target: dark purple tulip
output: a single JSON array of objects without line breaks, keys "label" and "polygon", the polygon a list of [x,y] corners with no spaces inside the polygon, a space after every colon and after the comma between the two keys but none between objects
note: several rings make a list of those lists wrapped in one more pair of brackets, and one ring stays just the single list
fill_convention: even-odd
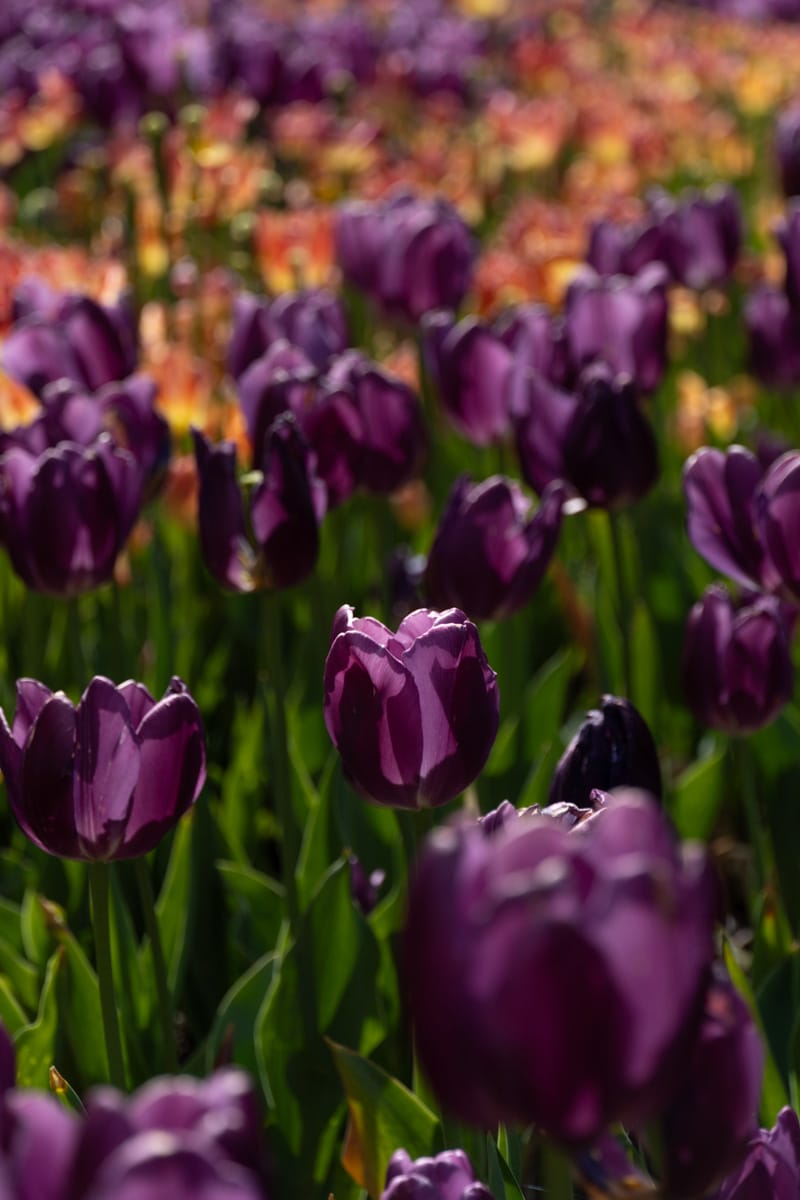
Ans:
[{"label": "dark purple tulip", "polygon": [[774,288],[764,286],[759,288],[748,297],[745,308],[745,321],[750,341],[749,354],[751,371],[768,386],[791,387],[800,382],[800,316],[792,308],[785,294]]},{"label": "dark purple tulip", "polygon": [[319,552],[319,525],[325,510],[325,489],[314,473],[313,457],[292,416],[287,413],[274,422],[269,432],[260,479],[250,494],[249,519],[254,545],[250,542],[244,502],[236,471],[236,452],[233,443],[225,442],[213,445],[197,430],[193,431],[199,479],[198,521],[202,554],[210,573],[225,587],[238,591],[251,591],[259,587],[282,588],[301,582],[313,569]]},{"label": "dark purple tulip", "polygon": [[171,451],[171,434],[168,422],[155,408],[157,385],[149,375],[138,373],[120,382],[107,384],[96,393],[96,400],[116,441],[131,453],[139,465],[145,480],[146,493],[149,497],[156,491],[166,469]]},{"label": "dark purple tulip", "polygon": [[778,1115],[775,1126],[771,1130],[761,1129],[750,1139],[745,1158],[741,1166],[725,1180],[712,1200],[795,1200],[800,1193],[800,1122],[796,1113],[790,1107],[784,1107]]},{"label": "dark purple tulip", "polygon": [[683,686],[687,701],[698,720],[707,725],[734,734],[753,732],[770,722],[791,698],[793,691],[793,676],[789,632],[780,602],[775,597],[763,596],[735,605],[726,589],[719,584],[709,587],[692,609],[687,622],[683,661]]},{"label": "dark purple tulip", "polygon": [[651,211],[659,223],[662,242],[662,259],[675,281],[687,287],[699,290],[725,283],[731,276],[741,248],[742,236],[742,217],[737,195],[731,187],[716,186],[704,193],[686,192],[677,201],[663,192],[651,200]]},{"label": "dark purple tulip", "polygon": [[775,128],[775,149],[782,190],[787,198],[800,195],[800,106],[795,102],[778,115]]},{"label": "dark purple tulip", "polygon": [[415,323],[425,313],[437,308],[458,309],[470,285],[475,254],[474,239],[455,209],[444,199],[424,199],[405,193],[373,205],[358,201],[342,204],[337,213],[335,236],[337,257],[345,278],[381,304],[387,313]]},{"label": "dark purple tulip", "polygon": [[662,791],[658,756],[652,733],[641,715],[629,700],[607,695],[602,697],[600,708],[591,710],[567,747],[556,768],[550,787],[548,805],[564,802],[582,809],[590,806],[592,793],[596,789],[606,792],[622,786],[641,788],[660,799]]},{"label": "dark purple tulip", "polygon": [[755,494],[754,505],[757,533],[763,545],[770,570],[768,581],[771,586],[779,588],[794,605],[800,602],[800,550],[796,537],[797,521],[800,516],[800,452],[792,451],[781,456],[768,468]]},{"label": "dark purple tulip", "polygon": [[667,359],[667,317],[666,272],[662,266],[653,264],[632,278],[615,276],[606,280],[587,267],[573,282],[567,292],[565,312],[566,336],[571,361],[576,373],[588,364],[600,361],[608,365],[614,375],[621,374],[630,377],[643,392],[651,392],[659,385],[665,371]]},{"label": "dark purple tulip", "polygon": [[162,1131],[134,1137],[108,1159],[100,1171],[86,1200],[263,1200],[264,1192],[255,1180],[233,1164],[218,1159],[203,1147],[198,1148]]},{"label": "dark purple tulip", "polygon": [[115,305],[102,305],[86,296],[68,295],[62,297],[56,313],[48,318],[35,314],[13,327],[3,345],[2,364],[7,372],[40,396],[46,384],[66,378],[93,392],[107,383],[123,380],[135,370],[137,353],[135,320],[127,300],[122,299]]},{"label": "dark purple tulip", "polygon": [[115,446],[105,433],[87,448],[67,441],[39,456],[14,447],[0,456],[0,537],[18,574],[30,588],[56,595],[73,595],[96,587],[112,579],[114,566],[138,515],[142,492],[142,471],[130,453]]},{"label": "dark purple tulip", "polygon": [[492,1129],[500,1122],[535,1124],[563,1143],[580,1145],[594,1139],[614,1120],[637,1125],[662,1109],[675,1084],[677,1071],[698,1027],[712,955],[716,891],[710,862],[701,846],[680,848],[653,798],[642,793],[621,792],[606,806],[570,830],[543,815],[527,815],[487,837],[478,825],[464,822],[437,829],[426,842],[411,884],[404,950],[406,988],[420,1061],[445,1109],[465,1121]]},{"label": "dark purple tulip", "polygon": [[386,879],[386,872],[382,869],[378,868],[367,874],[360,861],[355,855],[351,855],[349,859],[351,890],[352,897],[362,914],[367,915],[374,910],[378,902],[380,891]]},{"label": "dark purple tulip", "polygon": [[677,1200],[693,1200],[703,1196],[741,1160],[749,1139],[756,1133],[758,1108],[763,1072],[764,1052],[760,1037],[746,1004],[721,970],[714,978],[707,993],[703,1019],[698,1036],[683,1065],[683,1077],[661,1121],[659,1145],[664,1163],[662,1186],[666,1195]]},{"label": "dark purple tulip", "polygon": [[[69,1189],[70,1172],[80,1134],[80,1122],[53,1097],[39,1092],[14,1089],[5,1093],[2,1103],[2,1120],[0,1124],[0,1158],[4,1167],[8,1200],[71,1200]],[[0,1198],[4,1194],[0,1182]]]},{"label": "dark purple tulip", "polygon": [[[355,450],[355,477],[358,484],[373,492],[386,495],[416,477],[425,451],[426,439],[420,404],[414,391],[400,379],[388,373],[359,352],[352,350],[334,359],[324,381],[325,388],[320,401],[320,408],[333,402],[331,398],[349,399],[361,423],[359,444]],[[311,422],[308,435],[316,446],[318,427]],[[348,460],[354,450],[344,444],[340,450]]]},{"label": "dark purple tulip", "polygon": [[316,388],[319,373],[304,352],[283,339],[273,342],[265,353],[250,364],[238,379],[237,388],[252,447],[252,457],[255,464],[259,463],[263,455],[269,430],[275,420],[286,412],[292,412],[299,420]]},{"label": "dark purple tulip", "polygon": [[421,608],[403,620],[394,634],[374,618],[355,618],[351,606],[340,607],[334,619],[331,645],[324,671],[324,713],[327,729],[341,756],[344,773],[356,790],[373,803],[413,809],[443,805],[461,793],[477,777],[489,754],[498,728],[499,702],[496,675],[487,662],[476,627],[457,608],[440,613]]},{"label": "dark purple tulip", "polygon": [[658,475],[657,444],[652,428],[641,411],[634,386],[623,377],[613,378],[606,366],[598,364],[581,374],[575,393],[563,391],[534,372],[516,373],[512,381],[512,410],[515,415],[517,447],[524,477],[540,495],[552,480],[565,480],[590,507],[617,508],[636,501],[652,487]]},{"label": "dark purple tulip", "polygon": [[284,293],[272,301],[244,292],[237,295],[233,308],[233,327],[228,353],[228,371],[238,380],[250,364],[264,355],[274,342],[284,339],[304,353],[318,371],[325,370],[331,358],[344,351],[348,343],[346,320],[341,302],[334,294],[322,288],[294,293]]},{"label": "dark purple tulip", "polygon": [[436,312],[423,322],[425,354],[429,369],[436,384],[442,406],[454,426],[476,446],[485,446],[502,439],[509,433],[511,422],[506,392],[513,361],[512,353],[498,336],[473,316],[456,323],[451,313]]},{"label": "dark purple tulip", "polygon": [[786,217],[778,226],[775,232],[785,256],[786,270],[784,288],[791,307],[795,313],[800,307],[800,201],[793,201],[788,208]]},{"label": "dark purple tulip", "polygon": [[494,329],[498,337],[512,352],[517,369],[526,367],[542,375],[553,383],[562,384],[567,382],[571,370],[568,358],[563,318],[556,318],[546,305],[530,303],[517,306],[504,314],[495,322]]},{"label": "dark purple tulip", "polygon": [[156,703],[143,685],[129,681],[118,687],[99,675],[90,682],[77,706],[37,681],[24,678],[17,683],[17,705],[11,728],[0,709],[0,761],[11,808],[24,833],[41,849],[58,857],[96,861],[135,857],[151,851],[195,801],[205,780],[205,745],[199,709],[183,683],[174,677],[163,699]]},{"label": "dark purple tulip", "polygon": [[425,582],[427,594],[436,608],[461,607],[473,620],[496,619],[511,615],[527,603],[542,580],[556,547],[561,525],[564,487],[557,483],[549,485],[535,514],[530,502],[518,484],[501,476],[494,476],[477,485],[464,475],[456,482],[445,507],[428,560]]},{"label": "dark purple tulip", "polygon": [[755,528],[756,509],[754,499],[763,476],[763,469],[755,455],[740,445],[724,451],[715,448],[703,447],[692,455],[684,466],[683,483],[687,506],[687,522],[689,539],[696,550],[710,565],[745,586],[774,586],[775,577]]},{"label": "dark purple tulip", "polygon": [[387,1168],[385,1187],[380,1200],[491,1200],[491,1193],[488,1188],[477,1180],[472,1164],[463,1150],[450,1150],[442,1152],[435,1157],[426,1157],[413,1160],[403,1148],[394,1152]]},{"label": "dark purple tulip", "polygon": [[663,235],[658,223],[651,219],[630,225],[621,225],[608,220],[597,221],[591,227],[587,257],[588,264],[601,276],[634,276],[650,263],[664,261]]}]

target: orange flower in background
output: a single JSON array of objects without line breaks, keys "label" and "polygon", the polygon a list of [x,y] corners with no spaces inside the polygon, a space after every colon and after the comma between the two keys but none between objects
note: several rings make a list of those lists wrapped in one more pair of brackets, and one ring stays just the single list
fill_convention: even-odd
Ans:
[{"label": "orange flower in background", "polygon": [[0,430],[6,431],[31,422],[41,410],[41,406],[38,400],[28,389],[0,370]]},{"label": "orange flower in background", "polygon": [[266,287],[273,294],[305,287],[317,287],[331,284],[334,274],[333,216],[332,209],[316,206],[287,211],[262,211],[256,215],[254,230],[254,246],[257,264]]}]

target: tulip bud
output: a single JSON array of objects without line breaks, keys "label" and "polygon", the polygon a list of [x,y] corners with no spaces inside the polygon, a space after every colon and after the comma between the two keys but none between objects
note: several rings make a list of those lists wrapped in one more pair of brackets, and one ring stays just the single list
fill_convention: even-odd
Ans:
[{"label": "tulip bud", "polygon": [[784,1107],[778,1115],[775,1126],[771,1130],[761,1129],[750,1139],[744,1160],[740,1167],[725,1179],[718,1192],[714,1194],[713,1200],[759,1200],[763,1197],[773,1200],[795,1200],[800,1192],[800,1122],[796,1113],[790,1107]]},{"label": "tulip bud", "polygon": [[742,238],[742,221],[738,198],[731,187],[711,187],[704,193],[686,192],[677,201],[665,193],[659,193],[651,201],[651,209],[660,226],[662,241],[662,260],[669,269],[673,279],[684,286],[699,290],[725,283],[731,275],[740,251]]},{"label": "tulip bud", "polygon": [[423,321],[424,348],[430,371],[436,383],[442,406],[454,426],[476,446],[485,446],[503,438],[510,430],[510,416],[506,391],[513,360],[512,353],[492,331],[474,318],[466,318],[456,324],[450,314],[433,313]]},{"label": "tulip bud", "polygon": [[474,484],[465,476],[456,482],[447,503],[429,556],[425,582],[430,600],[439,608],[458,606],[475,620],[496,619],[511,615],[527,603],[543,578],[555,549],[561,525],[564,488],[559,482],[549,485],[536,512],[531,514],[531,504],[520,487],[513,481],[497,475],[479,484]]},{"label": "tulip bud", "polygon": [[387,1167],[386,1184],[380,1200],[491,1200],[490,1190],[478,1181],[468,1156],[461,1150],[444,1151],[433,1158],[420,1158],[413,1161],[405,1150],[401,1149],[394,1152]]},{"label": "tulip bud", "polygon": [[683,661],[683,685],[688,704],[700,722],[733,734],[753,732],[770,722],[791,698],[793,690],[793,674],[789,634],[780,603],[775,597],[763,596],[735,605],[726,589],[719,584],[709,587],[692,609],[687,622]]},{"label": "tulip bud", "polygon": [[653,737],[645,721],[630,701],[607,695],[602,698],[600,710],[591,710],[563,754],[556,768],[550,788],[548,804],[567,803],[582,809],[590,806],[593,790],[598,789],[604,792],[623,786],[640,788],[657,798],[661,797],[661,778],[657,752]]},{"label": "tulip bud", "polygon": [[356,790],[373,803],[412,809],[442,805],[455,798],[473,781],[483,767],[496,735],[500,715],[496,676],[486,660],[476,627],[456,608],[440,613],[421,608],[404,619],[395,634],[373,618],[355,618],[351,606],[343,606],[336,614],[324,674],[324,713],[327,729],[341,756],[344,773]]}]

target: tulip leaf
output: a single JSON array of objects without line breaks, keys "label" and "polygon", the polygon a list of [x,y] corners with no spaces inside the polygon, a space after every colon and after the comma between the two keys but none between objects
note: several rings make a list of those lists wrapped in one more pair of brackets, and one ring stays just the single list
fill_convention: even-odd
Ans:
[{"label": "tulip leaf", "polygon": [[795,954],[780,962],[767,977],[757,994],[758,1007],[771,1053],[787,1091],[792,1067],[792,1043],[796,1014],[794,998],[794,976],[796,969]]},{"label": "tulip leaf", "polygon": [[259,1072],[255,1048],[255,1033],[259,1013],[278,964],[278,956],[272,950],[254,963],[248,971],[235,982],[225,995],[219,1008],[206,1047],[205,1069],[209,1072],[213,1070],[218,1060],[235,1062],[255,1075]]},{"label": "tulip leaf", "polygon": [[87,1030],[102,1030],[102,1017],[98,979],[84,952],[71,932],[64,929],[58,936],[64,951],[66,969],[60,973],[58,998],[60,1018],[75,1062],[79,1067],[83,1086],[103,1082],[109,1077],[104,1040],[100,1037],[86,1037]]},{"label": "tulip leaf", "polygon": [[285,894],[282,886],[267,875],[251,867],[231,861],[219,861],[217,865],[229,903],[229,936],[231,941],[240,946],[249,961],[275,948],[284,915]]},{"label": "tulip leaf", "polygon": [[28,1019],[11,989],[6,979],[0,976],[0,1020],[12,1037],[20,1030],[28,1024]]},{"label": "tulip leaf", "polygon": [[577,656],[571,647],[557,653],[547,661],[537,673],[526,690],[524,703],[525,719],[525,741],[523,751],[526,761],[545,754],[551,744],[558,736],[563,720],[568,687],[576,666]]},{"label": "tulip leaf", "polygon": [[346,1095],[349,1117],[347,1134],[342,1154],[343,1165],[352,1178],[376,1200],[383,1191],[388,1163],[396,1149],[405,1149],[412,1159],[433,1154],[441,1146],[442,1136],[441,1126],[436,1116],[406,1087],[370,1061],[345,1047],[327,1040]]},{"label": "tulip leaf", "polygon": [[187,931],[191,899],[193,822],[191,816],[179,822],[175,830],[169,863],[156,906],[170,990],[175,995],[185,959],[188,942]]},{"label": "tulip leaf", "polygon": [[800,873],[797,866],[798,848],[800,844],[800,805],[794,802],[787,802],[788,798],[797,796],[800,785],[800,771],[796,768],[783,771],[772,786],[764,789],[766,804],[767,818],[780,888],[781,901],[795,937],[800,936]]},{"label": "tulip leaf", "polygon": [[750,984],[737,959],[731,943],[726,937],[723,949],[725,963],[733,984],[746,1003],[761,1036],[765,1051],[765,1063],[760,1106],[760,1119],[763,1126],[768,1129],[774,1124],[777,1114],[788,1102],[787,1093],[771,1051],[761,1014]]},{"label": "tulip leaf", "polygon": [[631,672],[632,702],[652,729],[657,726],[658,702],[660,691],[659,646],[653,619],[646,605],[640,599],[634,606],[630,629],[631,647]]},{"label": "tulip leaf", "polygon": [[25,893],[21,910],[20,921],[23,946],[27,958],[41,967],[45,965],[52,950],[53,941],[42,900],[34,889],[28,888]]},{"label": "tulip leaf", "polygon": [[17,997],[29,1012],[35,1011],[38,1003],[39,995],[39,971],[19,953],[4,939],[0,937],[0,975],[5,976]]},{"label": "tulip leaf", "polygon": [[49,1069],[56,1056],[56,1040],[59,1016],[56,980],[63,961],[63,950],[59,948],[51,957],[47,965],[36,1020],[19,1031],[14,1037],[17,1065],[17,1085],[21,1087],[32,1087],[46,1090],[49,1085]]},{"label": "tulip leaf", "polygon": [[676,781],[669,810],[678,832],[682,838],[707,841],[714,830],[724,794],[724,781],[726,745],[724,741],[715,745],[707,756],[686,769]]},{"label": "tulip leaf", "polygon": [[264,788],[263,749],[266,738],[264,706],[239,703],[234,710],[230,742],[231,754],[221,783],[221,802],[218,807],[218,819],[231,856],[243,864],[248,863],[248,848],[253,842],[255,817]]},{"label": "tulip leaf", "polygon": [[488,1169],[488,1181],[489,1187],[495,1200],[525,1200],[523,1191],[508,1163],[491,1135],[487,1134],[486,1140]]}]

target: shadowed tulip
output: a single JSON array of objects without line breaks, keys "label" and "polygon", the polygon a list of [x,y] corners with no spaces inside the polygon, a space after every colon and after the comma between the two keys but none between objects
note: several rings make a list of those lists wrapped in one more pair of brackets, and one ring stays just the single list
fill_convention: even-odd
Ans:
[{"label": "shadowed tulip", "polygon": [[757,377],[769,386],[790,387],[800,382],[800,315],[793,310],[788,299],[784,293],[772,287],[762,286],[754,291],[747,299],[744,315],[749,338],[749,350],[750,368]]},{"label": "shadowed tulip", "polygon": [[327,729],[341,756],[344,773],[357,791],[373,803],[412,809],[442,805],[455,798],[477,777],[489,754],[498,728],[499,702],[496,675],[487,662],[476,627],[456,608],[440,613],[421,608],[404,619],[395,634],[373,618],[356,618],[347,604],[336,613],[324,674],[324,713]]},{"label": "shadowed tulip", "polygon": [[501,476],[494,476],[477,485],[465,476],[456,482],[445,507],[428,560],[425,582],[428,597],[437,608],[460,607],[474,620],[495,619],[509,616],[527,604],[544,576],[556,547],[561,525],[565,489],[558,483],[549,485],[536,512],[518,484]]},{"label": "shadowed tulip", "polygon": [[17,706],[11,727],[0,709],[0,761],[13,814],[26,835],[41,849],[58,857],[96,861],[135,857],[151,851],[197,798],[205,778],[205,746],[199,709],[182,682],[175,677],[161,701],[156,703],[143,685],[130,681],[117,687],[100,675],[91,681],[77,706],[35,680],[25,679],[17,683]]},{"label": "shadowed tulip", "polygon": [[271,301],[243,291],[236,297],[233,307],[233,326],[227,359],[228,371],[238,380],[251,364],[266,353],[275,342],[285,340],[303,352],[318,372],[325,370],[331,358],[345,350],[348,343],[346,320],[342,304],[334,293],[321,289],[282,294]]},{"label": "shadowed tulip", "polygon": [[800,201],[793,201],[789,206],[785,219],[779,223],[775,231],[784,254],[786,267],[784,289],[792,310],[796,313],[800,305]]},{"label": "shadowed tulip", "polygon": [[651,218],[633,224],[623,225],[607,220],[596,221],[591,227],[586,261],[599,275],[608,277],[617,275],[634,276],[651,262],[664,262],[664,239],[659,223]]},{"label": "shadowed tulip", "polygon": [[687,622],[683,659],[683,688],[689,707],[701,723],[734,734],[753,732],[772,721],[793,694],[793,674],[789,632],[780,601],[770,596],[761,596],[735,605],[726,588],[714,584],[692,608]]},{"label": "shadowed tulip", "polygon": [[652,733],[641,715],[629,700],[607,695],[602,698],[600,708],[589,711],[584,721],[564,752],[555,770],[549,792],[548,805],[567,803],[583,809],[591,805],[593,791],[598,789],[604,792],[623,786],[640,788],[660,799],[662,791],[658,756]]},{"label": "shadowed tulip", "polygon": [[659,224],[662,240],[662,259],[675,281],[687,287],[699,290],[725,283],[731,276],[741,248],[742,236],[742,217],[738,198],[732,187],[718,186],[710,188],[704,193],[686,191],[677,200],[665,193],[658,193],[650,201],[652,214]]},{"label": "shadowed tulip", "polygon": [[485,446],[502,439],[510,432],[511,421],[506,390],[513,362],[513,354],[498,336],[475,318],[469,317],[455,324],[452,314],[438,312],[423,320],[423,345],[428,368],[435,382],[443,409],[456,429],[476,446]]},{"label": "shadowed tulip", "polygon": [[[220,584],[235,591],[251,591],[257,588],[285,588],[301,582],[314,569],[319,551],[319,526],[325,511],[325,488],[314,472],[313,457],[291,414],[285,414],[271,425],[261,471],[250,495],[248,517],[237,473],[235,446],[228,441],[214,445],[199,431],[193,431],[199,480],[198,518],[201,549],[207,568]],[[252,544],[247,530],[252,529]]]},{"label": "shadowed tulip", "polygon": [[718,1192],[714,1193],[713,1200],[793,1200],[800,1194],[800,1122],[796,1113],[790,1107],[784,1107],[779,1113],[773,1129],[760,1129],[750,1140],[742,1165],[724,1181]]},{"label": "shadowed tulip", "polygon": [[530,303],[516,306],[500,316],[492,327],[497,336],[512,352],[516,369],[526,367],[539,373],[552,382],[560,385],[567,383],[571,370],[568,356],[563,318],[555,316],[546,305]]},{"label": "shadowed tulip", "polygon": [[782,189],[787,198],[800,195],[800,105],[794,103],[778,115],[775,128],[775,151]]},{"label": "shadowed tulip", "polygon": [[32,589],[56,595],[72,595],[95,588],[111,579],[116,561],[138,516],[142,493],[142,471],[130,453],[115,446],[106,433],[88,447],[65,441],[39,456],[14,447],[0,456],[0,538],[18,575]]},{"label": "shadowed tulip", "polygon": [[478,1181],[469,1158],[462,1150],[447,1150],[433,1157],[426,1157],[413,1160],[404,1149],[394,1151],[387,1168],[385,1187],[380,1200],[491,1200],[491,1193],[487,1187]]},{"label": "shadowed tulip", "polygon": [[769,569],[768,582],[775,590],[779,590],[795,605],[800,603],[800,550],[797,539],[797,522],[800,517],[800,451],[790,451],[777,459],[766,471],[755,495],[756,530],[763,545]]},{"label": "shadowed tulip", "polygon": [[404,974],[416,1045],[424,1070],[447,1113],[489,1129],[501,1122],[539,1125],[545,1133],[567,1144],[581,1145],[600,1135],[610,1122],[638,1123],[660,1112],[674,1088],[684,1053],[696,1036],[712,957],[716,893],[712,868],[703,847],[679,847],[655,801],[644,793],[622,791],[572,830],[542,814],[520,817],[487,836],[477,823],[461,822],[437,829],[425,842],[411,883],[404,946]]},{"label": "shadowed tulip", "polygon": [[628,375],[643,392],[652,392],[662,379],[667,364],[667,324],[666,271],[661,265],[653,264],[631,278],[617,275],[606,280],[587,268],[571,283],[567,293],[565,308],[566,339],[573,369],[577,372],[589,364],[599,362],[607,364],[613,375]]}]

